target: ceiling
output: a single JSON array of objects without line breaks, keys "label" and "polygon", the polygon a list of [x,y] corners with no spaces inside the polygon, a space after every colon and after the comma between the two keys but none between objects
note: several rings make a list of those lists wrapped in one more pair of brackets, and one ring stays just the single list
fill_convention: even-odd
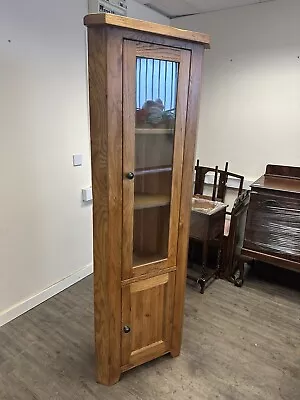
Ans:
[{"label": "ceiling", "polygon": [[275,0],[135,0],[149,7],[170,18],[174,18],[187,15],[204,13],[214,11],[235,7],[248,5],[258,3],[266,2]]}]

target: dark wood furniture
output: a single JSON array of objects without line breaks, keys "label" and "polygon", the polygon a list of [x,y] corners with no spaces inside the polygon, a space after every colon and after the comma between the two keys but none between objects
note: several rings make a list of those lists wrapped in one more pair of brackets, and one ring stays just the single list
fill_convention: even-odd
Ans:
[{"label": "dark wood furniture", "polygon": [[94,197],[93,212],[95,334],[97,381],[109,385],[118,381],[121,373],[169,352],[174,357],[179,355],[181,349],[190,211],[194,153],[196,137],[200,93],[201,70],[204,48],[209,46],[209,39],[207,35],[108,14],[92,14],[85,17],[85,23],[88,27],[89,88],[93,193]]},{"label": "dark wood furniture", "polygon": [[265,174],[251,185],[251,191],[249,208],[246,225],[245,237],[241,255],[284,268],[300,272],[300,167],[295,167],[272,165],[268,165]]},{"label": "dark wood furniture", "polygon": [[[215,168],[210,167],[200,166],[200,163],[198,158],[195,168],[195,176],[194,195],[200,195],[213,201],[217,201],[217,189],[219,185],[218,180],[220,170],[219,169],[217,165]],[[210,196],[206,196],[203,194],[204,190],[205,180],[206,177],[209,172],[213,172],[214,173],[214,177],[212,195]],[[218,200],[222,201],[224,196],[220,197],[222,198],[218,198]]]},{"label": "dark wood furniture", "polygon": [[[204,196],[203,192],[204,192],[205,183],[205,179],[208,173],[213,173],[214,177],[212,192],[212,195],[210,196],[210,200],[224,202],[225,200],[227,188],[228,178],[234,178],[239,180],[238,196],[242,194],[244,182],[244,176],[230,172],[228,170],[228,162],[226,162],[224,170],[222,170],[217,166],[214,168],[205,166],[201,166],[198,158],[196,163],[195,170],[195,176],[194,195],[200,195]],[[207,198],[209,197],[205,196]]]},{"label": "dark wood furniture", "polygon": [[245,227],[245,222],[242,216],[246,216],[249,200],[245,195],[245,190],[243,189],[244,183],[244,176],[234,173],[228,171],[224,171],[221,183],[222,188],[220,193],[224,195],[224,202],[227,189],[227,183],[229,178],[233,178],[239,181],[237,196],[233,207],[231,211],[226,211],[226,216],[224,228],[224,236],[222,254],[222,258],[221,277],[227,279],[232,276],[231,272],[234,262],[234,255],[237,251],[238,239],[242,231]]},{"label": "dark wood furniture", "polygon": [[[242,228],[240,228],[240,223],[242,216],[246,214],[247,205],[248,203],[243,195],[244,176],[234,173],[228,171],[228,162],[226,162],[224,170],[220,170],[217,166],[213,168],[205,166],[201,166],[198,159],[195,168],[195,182],[194,191],[195,195],[214,201],[216,200],[224,203],[226,195],[228,182],[228,178],[235,178],[238,182],[237,199],[241,198],[243,201],[236,201],[235,209],[230,211],[226,211],[226,216],[223,231],[223,235],[221,241],[219,235],[215,241],[211,239],[207,241],[202,242],[202,258],[201,262],[202,268],[202,274],[205,278],[201,281],[197,274],[190,268],[188,271],[188,278],[195,280],[199,283],[205,284],[217,275],[223,278],[231,278],[233,274],[233,264],[236,264],[233,255],[237,251],[236,246],[237,237],[240,237],[239,232]],[[218,263],[217,271],[206,269],[208,248],[208,244],[214,245],[209,247],[217,247],[219,257],[221,253],[221,259]],[[190,258],[191,264],[196,260],[195,264],[199,263],[196,254],[199,253],[197,248],[199,245],[199,238],[197,239],[190,233]],[[212,196],[204,195],[205,179],[208,173],[212,173],[213,178]],[[221,242],[222,247],[221,252],[219,246]],[[236,213],[232,218],[232,211]],[[196,219],[192,214],[192,221],[194,217],[196,224]],[[245,227],[245,222],[243,217],[243,222]],[[203,229],[200,225],[198,229]],[[202,293],[204,291],[201,286]]]},{"label": "dark wood furniture", "polygon": [[[235,201],[231,214],[230,225],[228,235],[224,241],[223,254],[224,276],[237,286],[241,287],[244,280],[244,270],[241,266],[240,262],[241,258],[241,250],[243,246],[246,223],[247,214],[250,198],[250,191],[245,190]],[[243,261],[247,261],[245,258]]]},{"label": "dark wood furniture", "polygon": [[[190,229],[190,239],[193,239],[202,243],[202,269],[200,275],[189,269],[187,277],[199,284],[201,289],[201,293],[203,294],[206,286],[211,280],[219,276],[221,261],[221,256],[224,233],[224,227],[226,211],[226,205],[222,203],[208,200],[200,197],[194,196],[192,205]],[[207,268],[208,247],[209,243],[217,240],[218,244],[218,253],[216,269],[215,269],[208,273]]]}]

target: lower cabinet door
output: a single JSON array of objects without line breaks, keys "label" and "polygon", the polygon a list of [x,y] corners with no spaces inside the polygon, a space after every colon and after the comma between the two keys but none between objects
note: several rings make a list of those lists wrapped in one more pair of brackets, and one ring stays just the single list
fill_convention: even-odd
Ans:
[{"label": "lower cabinet door", "polygon": [[141,280],[122,287],[122,360],[123,370],[129,369],[162,355],[170,350],[170,346],[173,314],[175,277],[175,272],[173,272]]}]

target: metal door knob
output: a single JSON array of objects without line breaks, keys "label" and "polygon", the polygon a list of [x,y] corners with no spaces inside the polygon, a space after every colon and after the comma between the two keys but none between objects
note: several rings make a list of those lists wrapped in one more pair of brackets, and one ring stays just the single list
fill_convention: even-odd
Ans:
[{"label": "metal door knob", "polygon": [[124,333],[128,334],[131,330],[131,328],[130,327],[126,325],[126,327],[125,325],[123,329]]},{"label": "metal door knob", "polygon": [[134,179],[135,176],[133,172],[129,172],[127,175],[127,178],[130,180]]}]

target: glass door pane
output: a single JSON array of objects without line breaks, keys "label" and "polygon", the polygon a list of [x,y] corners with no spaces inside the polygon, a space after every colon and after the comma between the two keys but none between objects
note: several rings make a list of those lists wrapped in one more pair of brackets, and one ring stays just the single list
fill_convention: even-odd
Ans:
[{"label": "glass door pane", "polygon": [[136,109],[135,132],[135,157],[134,180],[134,215],[133,238],[133,265],[137,266],[162,260],[168,257],[171,200],[175,127],[179,62],[150,58],[136,57]]}]

